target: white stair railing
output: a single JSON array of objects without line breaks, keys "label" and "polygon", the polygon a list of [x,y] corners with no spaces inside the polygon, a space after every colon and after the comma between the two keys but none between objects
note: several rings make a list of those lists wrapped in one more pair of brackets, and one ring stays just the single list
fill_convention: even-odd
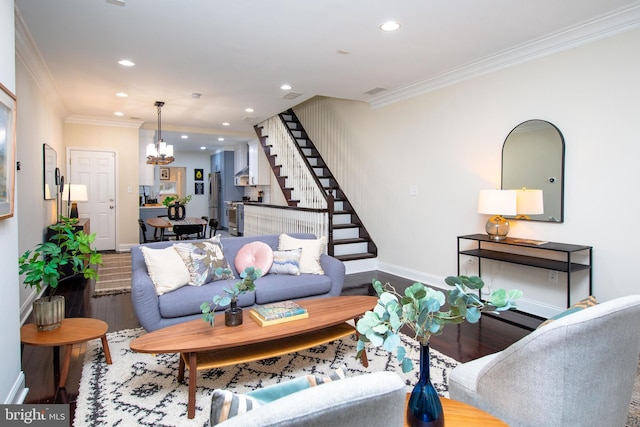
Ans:
[{"label": "white stair railing", "polygon": [[271,153],[277,156],[278,165],[281,165],[281,174],[288,177],[287,187],[293,188],[291,198],[293,200],[299,200],[298,207],[317,209],[327,209],[326,195],[323,193],[323,189],[318,187],[315,178],[307,167],[304,160],[300,154],[295,141],[291,136],[279,116],[274,116],[259,124],[258,126],[263,128],[262,135],[268,137],[268,143],[271,147]]}]

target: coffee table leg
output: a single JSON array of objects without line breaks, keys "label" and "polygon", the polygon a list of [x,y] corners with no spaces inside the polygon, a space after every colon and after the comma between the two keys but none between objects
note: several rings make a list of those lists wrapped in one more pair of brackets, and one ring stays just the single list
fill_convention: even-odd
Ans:
[{"label": "coffee table leg", "polygon": [[197,365],[197,361],[196,357],[197,353],[191,352],[189,355],[189,383],[188,406],[188,418],[190,419],[194,418],[195,414],[195,397],[196,387]]},{"label": "coffee table leg", "polygon": [[178,382],[182,382],[184,379],[185,364],[184,360],[183,355],[181,352],[179,355],[179,363],[178,378]]},{"label": "coffee table leg", "polygon": [[103,335],[101,338],[103,349],[105,355],[105,359],[107,364],[112,364],[112,360],[111,358],[110,351],[106,335]]},{"label": "coffee table leg", "polygon": [[73,345],[69,344],[65,345],[64,358],[62,363],[59,384],[58,387],[65,387],[66,380],[68,375],[71,356]]}]

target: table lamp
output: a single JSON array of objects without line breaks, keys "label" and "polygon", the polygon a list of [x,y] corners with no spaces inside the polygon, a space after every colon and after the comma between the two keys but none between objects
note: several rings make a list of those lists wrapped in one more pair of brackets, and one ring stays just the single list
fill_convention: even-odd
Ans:
[{"label": "table lamp", "polygon": [[516,190],[481,190],[478,203],[478,213],[493,215],[487,222],[484,229],[492,240],[504,240],[509,232],[509,223],[502,215],[516,215]]},{"label": "table lamp", "polygon": [[521,189],[516,191],[516,219],[524,219],[528,220],[531,219],[528,215],[544,214],[543,192],[542,190],[534,189],[528,189],[524,187]]},{"label": "table lamp", "polygon": [[82,201],[88,201],[88,197],[87,186],[83,184],[70,184],[67,186],[68,190],[67,196],[68,204],[69,207],[70,205],[69,218],[78,218],[77,202]]}]

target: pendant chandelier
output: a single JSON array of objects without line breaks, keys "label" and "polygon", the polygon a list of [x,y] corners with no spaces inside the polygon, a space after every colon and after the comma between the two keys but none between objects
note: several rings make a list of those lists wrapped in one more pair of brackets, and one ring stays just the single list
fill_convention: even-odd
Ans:
[{"label": "pendant chandelier", "polygon": [[154,165],[165,165],[171,163],[176,160],[173,156],[173,145],[167,145],[163,140],[161,134],[161,109],[164,104],[162,101],[157,101],[153,104],[157,107],[158,121],[158,139],[156,144],[148,144],[146,149],[147,159],[146,163]]}]

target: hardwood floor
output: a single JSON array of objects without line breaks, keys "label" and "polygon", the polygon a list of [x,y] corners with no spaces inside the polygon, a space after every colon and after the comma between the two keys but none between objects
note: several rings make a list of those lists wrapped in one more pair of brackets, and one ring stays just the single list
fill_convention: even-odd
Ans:
[{"label": "hardwood floor", "polygon": [[[527,324],[526,328],[485,316],[476,324],[465,323],[458,326],[448,325],[442,335],[430,338],[431,347],[462,362],[468,361],[503,349],[527,334],[541,320],[523,316],[512,315],[513,320]],[[22,366],[29,391],[25,403],[69,403],[72,419],[80,381],[85,345],[76,345],[73,350],[69,373],[65,388],[57,388],[58,369],[54,369],[52,348],[24,346],[22,354]],[[132,308],[130,294],[126,293],[117,295],[92,298],[94,283],[80,279],[70,279],[61,283],[55,293],[66,296],[66,317],[89,317],[103,320],[109,324],[109,332],[140,327]],[[378,271],[347,275],[343,291],[343,295],[376,295],[370,284],[373,278],[391,283],[398,289],[411,284],[412,281]]]}]

